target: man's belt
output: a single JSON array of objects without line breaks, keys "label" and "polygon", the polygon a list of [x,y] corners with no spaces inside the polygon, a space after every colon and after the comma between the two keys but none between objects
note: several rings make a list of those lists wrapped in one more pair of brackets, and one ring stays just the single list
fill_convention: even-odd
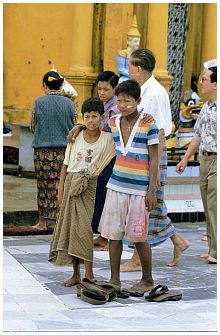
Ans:
[{"label": "man's belt", "polygon": [[212,152],[204,151],[203,150],[202,155],[205,156],[217,155],[217,153],[216,152]]}]

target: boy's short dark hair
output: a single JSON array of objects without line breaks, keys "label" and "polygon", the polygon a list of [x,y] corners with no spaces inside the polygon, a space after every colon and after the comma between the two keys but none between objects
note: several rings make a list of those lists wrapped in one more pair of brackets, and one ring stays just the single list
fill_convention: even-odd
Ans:
[{"label": "boy's short dark hair", "polygon": [[102,81],[104,81],[109,82],[113,89],[118,85],[119,77],[120,76],[117,76],[114,72],[110,71],[105,71],[101,73],[100,73],[97,78],[97,82]]},{"label": "boy's short dark hair", "polygon": [[90,113],[92,111],[98,112],[101,115],[105,114],[104,113],[104,107],[103,102],[99,99],[95,97],[93,97],[86,100],[85,100],[82,106],[81,111],[82,115],[84,115],[86,113]]},{"label": "boy's short dark hair", "polygon": [[151,51],[148,49],[138,49],[132,52],[130,60],[131,60],[131,64],[135,66],[139,66],[144,70],[151,73],[154,70],[156,62],[155,56],[152,51]]},{"label": "boy's short dark hair", "polygon": [[141,94],[141,90],[140,86],[137,81],[131,79],[131,80],[124,81],[118,85],[116,89],[115,94],[117,96],[122,93],[132,97],[136,100],[138,100],[139,99]]}]

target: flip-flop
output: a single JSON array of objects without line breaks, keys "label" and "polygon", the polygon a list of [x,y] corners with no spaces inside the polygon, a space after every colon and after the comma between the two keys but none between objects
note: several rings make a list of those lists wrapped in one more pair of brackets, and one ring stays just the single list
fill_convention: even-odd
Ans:
[{"label": "flip-flop", "polygon": [[131,295],[129,296],[138,297],[142,297],[144,296],[144,292],[139,291],[133,288],[127,288],[123,290]]},{"label": "flip-flop", "polygon": [[[99,282],[97,281],[91,281],[87,278],[83,278],[81,282],[83,287],[85,290],[94,292],[108,294],[108,300],[106,301],[111,301],[115,299],[117,296],[117,291],[114,285],[109,285],[108,282],[103,282],[103,285],[99,285]],[[100,283],[102,283],[101,281]]]},{"label": "flip-flop", "polygon": [[156,287],[152,289],[148,295],[146,296],[145,297],[146,300],[151,300],[153,298],[161,295],[168,291],[168,287],[163,285],[157,285]]},{"label": "flip-flop", "polygon": [[[148,295],[148,296],[145,297],[146,300],[150,302],[155,302],[172,301],[177,301],[181,299],[182,298],[182,294],[180,291],[176,290],[171,290],[167,289],[166,291],[167,286],[162,286],[161,291],[157,291],[156,293],[156,290]],[[162,285],[157,285],[160,286]],[[156,287],[154,288],[156,289]]]},{"label": "flip-flop", "polygon": [[144,295],[144,293],[151,291],[153,288],[153,286],[149,287],[149,289],[148,290],[144,289],[137,288],[134,286],[131,287],[127,289],[126,290],[125,288],[126,292],[130,293],[131,296],[138,297],[143,297]]},{"label": "flip-flop", "polygon": [[182,293],[179,291],[173,290],[169,290],[163,294],[153,298],[150,300],[149,301],[155,302],[172,301],[177,301],[181,299],[182,299]]},{"label": "flip-flop", "polygon": [[121,289],[120,286],[110,282],[102,281],[97,281],[96,284],[108,292],[112,290],[114,290],[118,298],[120,298],[124,299],[129,298],[130,294],[130,293],[127,292],[126,289]]},{"label": "flip-flop", "polygon": [[108,301],[109,297],[107,294],[103,294],[95,292],[90,291],[83,288],[80,288],[80,294],[78,290],[77,292],[77,296],[83,301],[94,305],[100,305],[104,304]]}]

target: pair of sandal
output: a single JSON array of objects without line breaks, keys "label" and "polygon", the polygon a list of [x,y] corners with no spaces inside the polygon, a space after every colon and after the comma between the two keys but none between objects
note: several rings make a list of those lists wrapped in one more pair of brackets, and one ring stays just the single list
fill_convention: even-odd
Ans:
[{"label": "pair of sandal", "polygon": [[114,300],[117,298],[127,298],[131,295],[130,294],[122,290],[119,286],[114,284],[110,282],[100,281],[91,281],[87,278],[82,279],[81,284],[77,284],[77,297],[86,302],[95,305],[101,305]]},{"label": "pair of sandal", "polygon": [[177,301],[181,299],[182,298],[182,294],[180,291],[174,290],[169,290],[167,286],[161,285],[157,285],[155,288],[150,291],[149,295],[145,296],[145,300],[152,302],[156,302],[171,301]]}]

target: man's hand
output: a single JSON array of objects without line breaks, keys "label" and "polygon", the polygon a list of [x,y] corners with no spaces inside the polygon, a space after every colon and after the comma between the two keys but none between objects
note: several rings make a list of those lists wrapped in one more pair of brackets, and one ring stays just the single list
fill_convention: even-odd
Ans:
[{"label": "man's hand", "polygon": [[59,186],[58,187],[58,197],[57,198],[59,206],[61,206],[63,198],[63,187]]},{"label": "man's hand", "polygon": [[81,126],[79,125],[77,125],[73,127],[69,132],[67,136],[67,142],[70,143],[74,142],[76,138],[80,132],[81,130]]},{"label": "man's hand", "polygon": [[160,183],[160,170],[158,170],[157,179],[157,186],[160,187],[161,186]]},{"label": "man's hand", "polygon": [[182,160],[177,164],[176,168],[176,172],[180,174],[182,174],[184,171],[187,165],[187,161],[188,160],[184,159]]},{"label": "man's hand", "polygon": [[155,120],[152,115],[147,113],[143,113],[143,121],[147,123],[147,122],[151,122],[149,123],[154,122],[155,122]]},{"label": "man's hand", "polygon": [[156,207],[157,201],[157,200],[156,196],[155,191],[151,191],[149,190],[146,195],[145,198],[146,211],[147,210],[149,212]]}]

